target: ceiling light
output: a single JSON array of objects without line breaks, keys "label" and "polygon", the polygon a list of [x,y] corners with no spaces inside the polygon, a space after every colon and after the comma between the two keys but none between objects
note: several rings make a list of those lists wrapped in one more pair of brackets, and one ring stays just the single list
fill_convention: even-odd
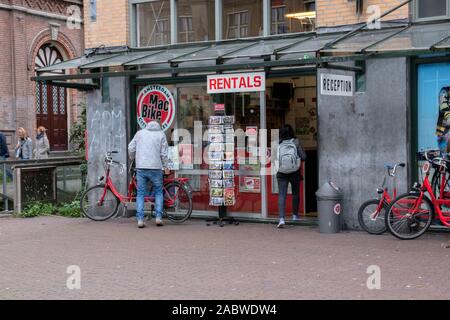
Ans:
[{"label": "ceiling light", "polygon": [[301,20],[304,19],[309,19],[314,18],[316,17],[316,13],[315,11],[311,11],[309,12],[303,12],[286,14],[285,16],[286,18],[297,19]]}]

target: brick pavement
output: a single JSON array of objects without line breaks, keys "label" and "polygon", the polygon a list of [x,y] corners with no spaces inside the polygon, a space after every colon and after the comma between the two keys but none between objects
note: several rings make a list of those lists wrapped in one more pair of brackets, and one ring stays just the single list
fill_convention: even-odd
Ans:
[{"label": "brick pavement", "polygon": [[[448,272],[450,248],[450,233],[429,233],[415,241],[400,241],[389,235],[373,236],[360,232],[346,232],[330,235],[319,234],[316,227],[291,226],[279,231],[271,224],[242,223],[238,226],[228,225],[223,228],[212,226],[207,227],[203,221],[193,219],[182,225],[168,225],[159,229],[152,224],[139,231],[132,219],[119,219],[103,222],[57,217],[43,217],[28,219],[1,217],[0,225],[0,299],[325,299],[398,299],[450,299],[450,277]],[[81,269],[81,290],[66,289],[66,268],[70,265],[79,265]],[[368,290],[366,286],[368,265],[378,265],[381,269],[381,290]]]}]

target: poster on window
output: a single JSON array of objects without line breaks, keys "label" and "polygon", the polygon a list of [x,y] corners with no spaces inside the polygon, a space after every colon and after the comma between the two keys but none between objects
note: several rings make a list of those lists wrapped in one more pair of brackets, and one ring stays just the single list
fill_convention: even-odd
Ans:
[{"label": "poster on window", "polygon": [[261,191],[261,179],[260,177],[252,176],[245,176],[241,178],[240,192],[245,192],[260,193]]},{"label": "poster on window", "polygon": [[193,145],[191,144],[179,144],[178,146],[179,158],[180,168],[183,169],[193,169]]},{"label": "poster on window", "polygon": [[437,64],[429,64],[419,65],[418,70],[418,112],[417,116],[418,126],[418,151],[429,150],[439,150],[446,152],[450,150],[449,146],[450,134],[450,63],[439,63]]},{"label": "poster on window", "polygon": [[169,147],[168,148],[168,160],[169,158],[168,166],[170,170],[179,170],[179,155],[177,146],[171,146]]},{"label": "poster on window", "polygon": [[139,92],[137,99],[137,121],[141,129],[144,129],[150,121],[157,121],[160,125],[163,131],[166,131],[171,125],[175,117],[176,110],[175,109],[175,101],[169,89],[160,85],[148,85]]}]

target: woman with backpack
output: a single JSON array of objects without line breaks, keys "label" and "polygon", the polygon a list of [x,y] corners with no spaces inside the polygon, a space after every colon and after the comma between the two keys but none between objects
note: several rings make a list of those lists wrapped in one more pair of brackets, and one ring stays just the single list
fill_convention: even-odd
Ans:
[{"label": "woman with backpack", "polygon": [[280,129],[280,140],[277,152],[277,161],[278,167],[277,172],[277,176],[279,195],[278,203],[279,209],[279,219],[278,228],[283,228],[285,224],[285,217],[286,199],[288,188],[288,184],[291,183],[292,192],[293,220],[298,220],[299,203],[300,197],[300,181],[303,179],[301,175],[301,161],[306,159],[306,154],[299,141],[295,136],[294,131],[291,125],[287,124]]}]

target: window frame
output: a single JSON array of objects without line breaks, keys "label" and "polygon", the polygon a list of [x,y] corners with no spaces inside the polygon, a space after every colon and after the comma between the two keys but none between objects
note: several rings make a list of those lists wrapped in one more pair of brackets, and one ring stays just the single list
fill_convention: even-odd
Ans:
[{"label": "window frame", "polygon": [[446,0],[447,9],[446,7],[447,11],[445,15],[435,16],[431,17],[419,18],[419,0],[415,0],[413,3],[413,15],[414,21],[419,22],[433,21],[436,20],[450,19],[450,0]]},{"label": "window frame", "polygon": [[[178,16],[178,28],[177,33],[178,31],[177,43],[188,43],[193,42],[194,34],[193,23],[193,19],[192,15],[185,15],[181,16]],[[186,22],[190,19],[190,23],[191,29],[187,28],[185,29],[187,30],[182,30],[182,26],[189,26],[189,23]],[[185,39],[183,40],[185,41],[181,41],[181,38]]]},{"label": "window frame", "polygon": [[[138,25],[139,21],[137,11],[137,5],[154,2],[159,0],[128,0],[129,10],[128,16],[129,26],[129,42],[131,47],[139,47],[139,34]],[[169,24],[170,27],[168,44],[191,43],[179,41],[178,37],[180,33],[178,11],[178,0],[168,0],[170,5]],[[272,25],[275,24],[280,25],[280,21],[272,21],[272,4],[271,0],[262,0],[262,32],[263,36],[268,36],[282,34],[288,34],[292,32],[272,34]],[[215,41],[219,41],[224,39],[223,30],[225,26],[228,34],[228,25],[224,26],[225,22],[227,25],[229,21],[222,21],[223,7],[223,0],[215,0],[215,20],[214,18]],[[286,18],[284,23],[287,29],[290,29],[290,21]],[[248,36],[249,30],[247,30],[247,36],[244,38],[253,38],[252,36]],[[252,24],[248,21],[247,28]],[[248,19],[251,19],[248,12]],[[238,29],[240,34],[240,29]]]},{"label": "window frame", "polygon": [[[287,34],[290,32],[278,33],[279,29],[278,28],[283,25],[286,29],[287,28],[289,27],[288,23],[289,21],[285,19],[284,20],[272,19],[273,15],[272,14],[275,9],[276,13],[276,17],[278,17],[278,10],[283,9],[284,9],[284,14],[286,14],[286,5],[285,4],[281,5],[271,6],[270,23],[270,34],[272,35]],[[272,30],[272,27],[274,27],[274,30]]]},{"label": "window frame", "polygon": [[[137,9],[137,5],[149,3],[154,2],[163,1],[161,0],[129,0],[129,27],[130,43],[132,47],[146,47],[144,46],[139,46],[139,34],[138,23],[139,21]],[[169,15],[168,19],[158,19],[158,21],[168,21],[170,29],[169,30],[169,39],[168,44],[173,44],[172,37],[171,38],[173,24],[172,13],[172,4],[177,1],[172,0],[166,0],[169,1]]]},{"label": "window frame", "polygon": [[[248,34],[249,30],[249,11],[247,10],[243,10],[239,11],[233,11],[229,13],[226,13],[227,22],[226,35],[226,39],[234,39],[245,38],[249,38]],[[230,30],[230,25],[229,23],[231,14],[232,16],[233,15],[235,20],[233,21],[236,21],[236,17],[238,17],[239,23],[236,25],[231,26],[238,31],[239,35],[240,36],[230,38],[229,36]],[[241,16],[242,14],[246,14],[247,18],[247,23],[245,24],[241,24]],[[248,33],[244,36],[241,35],[241,28],[246,28],[246,33]]]}]

